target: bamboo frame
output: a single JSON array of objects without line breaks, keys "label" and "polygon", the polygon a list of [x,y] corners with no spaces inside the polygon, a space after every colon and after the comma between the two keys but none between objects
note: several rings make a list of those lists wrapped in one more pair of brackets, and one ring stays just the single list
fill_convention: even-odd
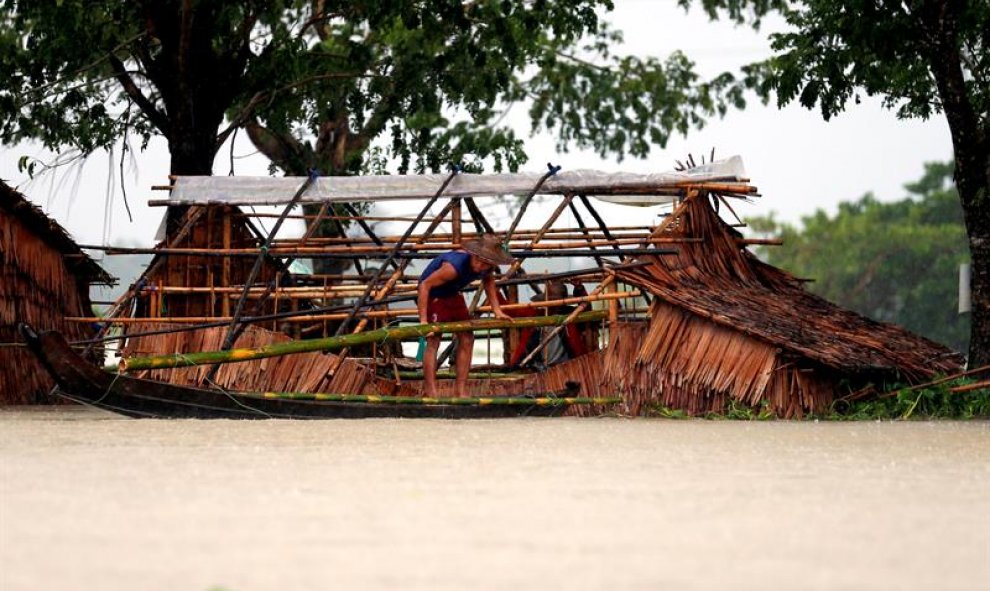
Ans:
[{"label": "bamboo frame", "polygon": [[[610,294],[592,294],[547,301],[506,304],[500,307],[506,311],[547,308],[598,301],[618,300],[641,295],[639,289],[626,292],[617,292]],[[67,317],[66,321],[80,323],[108,322],[113,324],[170,323],[187,323],[226,322],[231,318],[207,317],[167,317],[145,318],[122,318],[107,320],[96,317]],[[417,309],[410,307],[381,310],[373,310],[360,313],[361,317],[367,319],[409,317],[418,317]],[[339,320],[346,317],[347,313],[329,313],[300,316],[290,316],[278,319],[279,322],[298,323],[326,320]],[[482,313],[491,312],[491,306],[479,306],[477,311]],[[504,327],[507,328],[518,328],[526,325]],[[525,320],[525,317],[512,320]],[[251,321],[249,316],[246,321]]]},{"label": "bamboo frame", "polygon": [[[122,360],[118,366],[118,371],[125,372],[153,369],[171,368],[239,362],[309,352],[329,352],[369,343],[382,343],[397,339],[443,332],[450,333],[469,332],[479,329],[503,328],[508,324],[524,327],[552,326],[564,320],[565,316],[546,316],[541,317],[518,319],[512,321],[492,320],[480,320],[416,325],[390,329],[383,329],[326,338],[278,343],[254,349],[241,349],[187,353],[146,357],[133,357]],[[605,312],[589,312],[576,319],[581,322],[593,322],[601,320]]]}]

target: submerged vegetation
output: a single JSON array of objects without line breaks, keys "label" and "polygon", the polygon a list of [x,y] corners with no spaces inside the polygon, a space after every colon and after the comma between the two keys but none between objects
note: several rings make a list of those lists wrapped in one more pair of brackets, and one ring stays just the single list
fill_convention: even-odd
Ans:
[{"label": "submerged vegetation", "polygon": [[[990,382],[961,378],[923,388],[894,387],[868,400],[853,400],[848,397],[836,399],[827,413],[807,415],[805,419],[837,421],[868,420],[946,420],[990,419]],[[765,403],[754,407],[735,401],[730,401],[723,412],[710,412],[695,418],[711,420],[774,420],[778,418]],[[655,405],[644,414],[648,416],[676,419],[693,418],[683,410]]]}]

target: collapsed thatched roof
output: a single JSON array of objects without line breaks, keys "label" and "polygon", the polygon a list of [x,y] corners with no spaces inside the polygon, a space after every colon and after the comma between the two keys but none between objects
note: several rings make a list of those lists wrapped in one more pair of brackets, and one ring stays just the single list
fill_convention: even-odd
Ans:
[{"label": "collapsed thatched roof", "polygon": [[41,209],[30,202],[19,192],[0,180],[0,209],[6,211],[55,250],[65,256],[65,264],[72,274],[85,283],[111,284],[116,280],[90,257],[84,253],[64,228],[45,214]]},{"label": "collapsed thatched roof", "polygon": [[619,278],[648,291],[662,300],[695,314],[831,368],[854,375],[879,374],[915,379],[959,370],[964,360],[959,353],[894,325],[875,321],[851,311],[843,309],[805,290],[801,282],[786,272],[761,262],[737,242],[738,234],[719,217],[705,197],[687,200],[679,217],[667,230],[670,235],[702,239],[679,245],[679,255],[651,258],[653,265],[618,271]]}]

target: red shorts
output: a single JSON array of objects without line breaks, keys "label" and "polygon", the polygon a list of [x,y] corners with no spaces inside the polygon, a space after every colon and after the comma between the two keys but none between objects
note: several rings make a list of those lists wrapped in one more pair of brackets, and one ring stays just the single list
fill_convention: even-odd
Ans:
[{"label": "red shorts", "polygon": [[470,314],[462,294],[455,294],[444,297],[429,297],[427,307],[427,316],[428,322],[448,322],[461,321],[470,319]]}]

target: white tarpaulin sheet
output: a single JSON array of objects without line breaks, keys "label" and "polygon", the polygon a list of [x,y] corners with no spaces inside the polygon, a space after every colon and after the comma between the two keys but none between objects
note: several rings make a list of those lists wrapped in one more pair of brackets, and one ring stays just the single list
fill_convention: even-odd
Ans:
[{"label": "white tarpaulin sheet", "polygon": [[[671,202],[674,188],[687,182],[734,181],[745,178],[741,157],[735,156],[684,171],[648,174],[612,173],[585,170],[563,171],[549,178],[537,194],[559,194],[574,193],[597,197],[611,202],[635,205],[648,205]],[[169,198],[152,203],[189,204],[271,205],[288,203],[306,180],[302,177],[275,177],[185,176],[177,178]],[[319,177],[302,195],[300,202],[345,202],[432,198],[449,175],[441,174],[425,175],[393,175],[346,177]],[[512,174],[457,174],[442,195],[448,197],[523,195],[530,193],[544,174],[540,173],[516,173]],[[623,194],[624,189],[632,193]]]}]

